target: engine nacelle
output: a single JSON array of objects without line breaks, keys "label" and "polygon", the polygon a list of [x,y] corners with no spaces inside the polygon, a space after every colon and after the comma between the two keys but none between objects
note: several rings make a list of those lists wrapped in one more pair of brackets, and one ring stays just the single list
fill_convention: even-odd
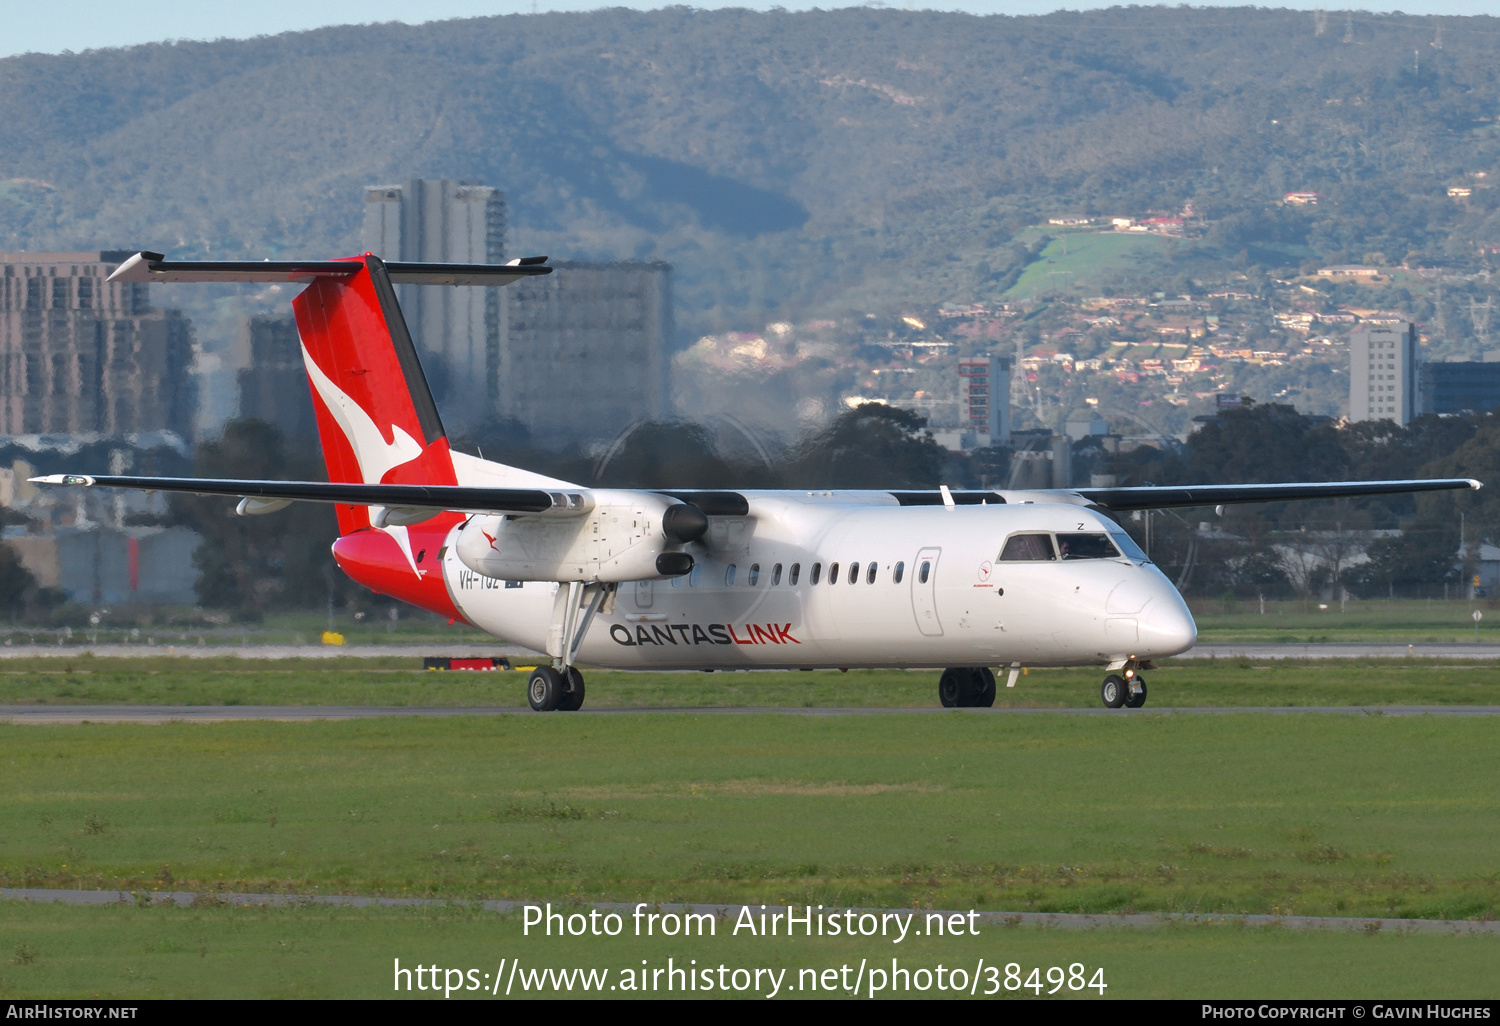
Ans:
[{"label": "engine nacelle", "polygon": [[615,583],[680,576],[692,570],[693,558],[680,550],[682,543],[700,538],[708,523],[703,513],[669,496],[641,492],[600,490],[592,492],[595,507],[585,516],[565,518],[491,515],[475,515],[461,528],[455,542],[456,555],[466,567],[489,578],[522,581],[595,581]]}]

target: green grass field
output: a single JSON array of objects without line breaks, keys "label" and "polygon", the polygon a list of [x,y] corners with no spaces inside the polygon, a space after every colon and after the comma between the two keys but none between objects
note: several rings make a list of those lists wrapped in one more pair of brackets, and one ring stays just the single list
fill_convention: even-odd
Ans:
[{"label": "green grass field", "polygon": [[1030,298],[1066,291],[1073,286],[1096,283],[1109,272],[1128,269],[1145,256],[1160,254],[1165,241],[1161,236],[1107,232],[1067,232],[1050,242],[1039,258],[1028,266],[1012,288],[1005,293],[1007,297]]},{"label": "green grass field", "polygon": [[1263,615],[1256,601],[1194,600],[1190,603],[1202,643],[1310,643],[1376,641],[1402,644],[1428,642],[1475,642],[1476,634],[1472,613],[1476,608],[1483,614],[1476,637],[1480,642],[1500,645],[1500,601],[1386,600],[1350,601],[1341,610],[1340,603],[1299,600],[1267,601]]},{"label": "green grass field", "polygon": [[[1500,911],[1500,719],[1335,714],[1150,715],[1105,717],[939,715],[805,717],[771,713],[590,717],[535,715],[293,723],[0,726],[0,886],[379,894],[464,899],[745,902],[1069,912],[1163,911],[1488,919]],[[826,968],[891,955],[883,943],[718,938],[692,942],[520,939],[515,919],[462,910],[68,908],[0,902],[0,996],[383,996],[393,957],[483,969],[505,956],[553,966],[622,968],[676,956],[740,965]],[[912,941],[902,964],[1084,963],[1106,967],[1111,996],[1494,996],[1496,938],[1297,933],[1275,928],[1170,926],[1148,931],[996,928],[977,938]],[[0,663],[0,703],[400,704],[524,706],[522,673],[423,673],[405,660],[36,659]],[[1496,666],[1412,661],[1218,662],[1182,661],[1150,674],[1152,707],[1211,705],[1499,704]],[[629,674],[590,672],[590,706],[933,706],[933,673]],[[1094,706],[1098,671],[1032,671],[1004,701],[1044,706]]]},{"label": "green grass field", "polygon": [[404,606],[399,619],[394,621],[376,613],[360,618],[345,610],[330,618],[322,612],[278,613],[254,623],[238,622],[225,613],[214,614],[183,607],[149,607],[143,610],[106,611],[102,624],[79,623],[72,626],[0,625],[0,643],[15,645],[153,645],[161,647],[319,644],[323,631],[331,629],[344,637],[346,645],[435,645],[449,647],[470,644],[486,647],[505,642],[462,622],[449,624],[443,617]]},{"label": "green grass field", "polygon": [[[152,658],[98,658],[85,656],[12,659],[0,662],[0,704],[56,704],[492,706],[526,709],[524,672],[426,672],[417,658],[280,660]],[[1445,662],[1437,660],[1251,660],[1237,659],[1171,661],[1147,675],[1150,708],[1388,705],[1500,705],[1500,666],[1485,661]],[[700,673],[638,673],[587,669],[587,708],[718,707],[935,707],[936,670]],[[1101,669],[1030,669],[1014,689],[998,688],[997,706],[1029,708],[1096,707]]]},{"label": "green grass field", "polygon": [[925,717],[649,716],[598,719],[524,715],[440,720],[2,727],[5,773],[0,878],[4,886],[213,889],[566,900],[795,902],[1045,911],[1157,911],[1334,914],[1441,918],[1493,916],[1500,898],[1500,768],[1494,757],[1496,721],[1313,714],[1276,716],[988,717],[960,713]]},{"label": "green grass field", "polygon": [[[977,938],[909,938],[899,946],[881,942],[799,938],[792,941],[726,936],[727,922],[714,937],[685,941],[523,937],[520,919],[446,908],[429,912],[284,909],[77,908],[0,903],[0,930],[7,946],[0,961],[0,998],[109,996],[119,998],[366,998],[391,996],[442,1001],[443,993],[394,991],[395,962],[452,968],[494,974],[502,958],[520,959],[521,969],[609,969],[612,983],[621,969],[659,968],[696,959],[699,966],[785,968],[783,998],[816,996],[794,988],[812,981],[800,971],[858,967],[862,959],[888,968],[893,957],[905,968],[976,967],[980,958],[1000,968],[1000,997],[1037,1000],[1032,990],[1005,991],[1003,966],[1064,967],[1081,962],[1091,975],[1102,967],[1107,998],[1359,998],[1492,998],[1499,941],[1485,937],[1305,932],[1232,926],[1169,926],[1154,930],[1069,931],[1029,927],[985,929]],[[1099,1001],[1098,990],[1063,991],[1057,996]],[[497,1000],[487,992],[456,991],[451,997]],[[943,997],[936,989],[897,996]],[[531,996],[517,982],[511,998]],[[983,975],[980,994],[994,985]],[[576,983],[570,996],[588,996]]]}]

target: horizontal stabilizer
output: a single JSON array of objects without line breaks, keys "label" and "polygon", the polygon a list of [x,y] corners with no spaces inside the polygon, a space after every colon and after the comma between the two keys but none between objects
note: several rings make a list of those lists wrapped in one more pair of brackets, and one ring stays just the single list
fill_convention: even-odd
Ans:
[{"label": "horizontal stabilizer", "polygon": [[[161,254],[142,251],[131,256],[109,276],[110,282],[269,283],[310,283],[319,278],[351,277],[365,266],[362,258],[335,260],[288,261],[169,261]],[[551,274],[552,268],[545,266],[546,257],[530,257],[504,264],[423,263],[392,261],[384,264],[391,281],[396,284],[503,286],[524,277]]]},{"label": "horizontal stabilizer", "polygon": [[207,495],[236,496],[260,500],[292,500],[416,510],[437,510],[473,513],[561,516],[570,517],[585,515],[594,508],[593,497],[586,491],[555,492],[538,489],[515,489],[448,485],[380,484],[110,476],[57,474],[30,479],[36,484],[110,487]]},{"label": "horizontal stabilizer", "polygon": [[1112,511],[1197,507],[1236,504],[1359,497],[1375,495],[1481,488],[1481,483],[1473,479],[1430,479],[1426,480],[1361,481],[1338,482],[1082,488],[1065,490]]}]

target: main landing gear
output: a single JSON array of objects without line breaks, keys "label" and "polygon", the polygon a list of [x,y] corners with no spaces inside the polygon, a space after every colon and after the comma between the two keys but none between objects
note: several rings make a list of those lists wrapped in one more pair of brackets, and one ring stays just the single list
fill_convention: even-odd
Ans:
[{"label": "main landing gear", "polygon": [[584,675],[574,666],[560,671],[551,666],[539,666],[532,673],[528,682],[528,702],[534,711],[575,711],[582,707],[585,694]]},{"label": "main landing gear", "polygon": [[584,703],[585,685],[582,673],[573,665],[584,637],[594,617],[605,604],[612,601],[615,588],[613,584],[571,582],[559,587],[552,631],[549,635],[548,654],[553,657],[551,665],[539,666],[533,671],[528,681],[527,691],[529,706],[536,711],[577,711]]},{"label": "main landing gear", "polygon": [[996,680],[992,671],[986,667],[958,667],[946,669],[941,676],[938,689],[941,703],[944,707],[993,707],[996,695]]},{"label": "main landing gear", "polygon": [[1112,673],[1105,678],[1101,687],[1101,697],[1104,705],[1109,708],[1139,708],[1145,705],[1147,696],[1146,681],[1139,675],[1139,666],[1127,665],[1123,669],[1123,676]]}]

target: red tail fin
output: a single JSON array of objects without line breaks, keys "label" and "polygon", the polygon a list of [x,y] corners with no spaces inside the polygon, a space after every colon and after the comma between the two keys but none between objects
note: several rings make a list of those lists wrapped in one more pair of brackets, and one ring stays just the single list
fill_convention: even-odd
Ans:
[{"label": "red tail fin", "polygon": [[[362,268],[350,277],[317,277],[293,302],[329,479],[335,482],[426,484],[457,484],[446,436],[384,264],[374,255],[365,255]],[[365,506],[336,506],[341,535],[371,526]]]}]

